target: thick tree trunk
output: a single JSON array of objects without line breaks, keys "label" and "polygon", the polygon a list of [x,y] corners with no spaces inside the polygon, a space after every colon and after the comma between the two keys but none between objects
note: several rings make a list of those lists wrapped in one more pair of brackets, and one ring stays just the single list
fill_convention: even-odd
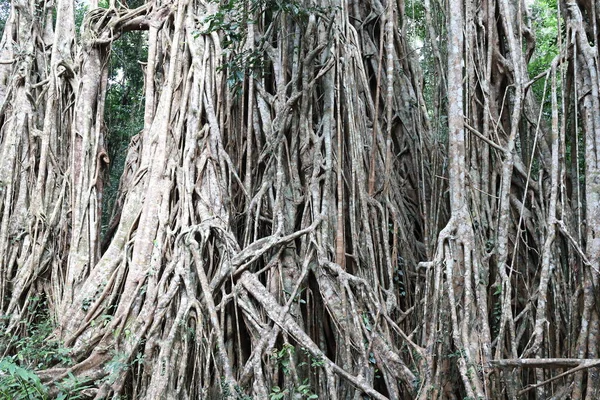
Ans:
[{"label": "thick tree trunk", "polygon": [[[39,298],[56,325],[53,337],[69,350],[68,359],[54,359],[36,372],[56,396],[71,376],[90,387],[82,394],[99,399],[122,395],[134,398],[359,398],[395,399],[514,398],[525,393],[541,398],[560,395],[590,399],[598,397],[598,265],[600,261],[599,167],[596,156],[600,134],[598,88],[597,7],[589,3],[561,2],[559,21],[566,24],[556,58],[543,74],[529,78],[527,70],[535,44],[527,6],[521,1],[450,1],[446,11],[426,0],[423,21],[433,55],[420,54],[438,75],[422,77],[418,55],[410,48],[405,3],[388,1],[154,1],[132,10],[111,1],[108,9],[91,7],[75,37],[74,3],[14,0],[0,47],[0,315],[5,332],[17,338],[34,335],[27,326],[41,322],[34,305]],[[111,44],[132,29],[149,31],[142,131],[131,139],[110,229],[102,236],[101,219],[108,158],[103,124]],[[19,344],[0,341],[5,356],[18,361]],[[542,78],[547,82],[541,95],[532,89]],[[444,86],[433,91],[429,85],[437,80]]]}]

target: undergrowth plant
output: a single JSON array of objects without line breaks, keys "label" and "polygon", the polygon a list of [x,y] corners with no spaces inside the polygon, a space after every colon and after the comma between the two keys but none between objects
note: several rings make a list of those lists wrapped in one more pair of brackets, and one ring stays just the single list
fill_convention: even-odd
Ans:
[{"label": "undergrowth plant", "polygon": [[[44,400],[52,398],[59,400],[76,400],[88,398],[82,393],[90,387],[88,382],[69,373],[68,377],[56,383],[56,389],[51,396],[49,387],[42,382],[36,371],[56,366],[67,366],[72,363],[68,349],[58,340],[53,337],[54,324],[49,314],[46,302],[43,297],[36,296],[31,299],[29,307],[31,319],[22,323],[23,334],[5,332],[0,338],[0,400]],[[0,331],[4,328],[7,322],[6,318],[0,321]]]}]

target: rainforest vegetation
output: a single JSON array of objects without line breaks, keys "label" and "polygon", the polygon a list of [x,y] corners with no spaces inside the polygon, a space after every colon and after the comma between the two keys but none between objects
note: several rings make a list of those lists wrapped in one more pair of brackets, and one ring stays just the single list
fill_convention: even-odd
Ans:
[{"label": "rainforest vegetation", "polygon": [[600,61],[598,53],[600,2],[587,0],[0,0],[0,399],[584,399],[600,399]]}]

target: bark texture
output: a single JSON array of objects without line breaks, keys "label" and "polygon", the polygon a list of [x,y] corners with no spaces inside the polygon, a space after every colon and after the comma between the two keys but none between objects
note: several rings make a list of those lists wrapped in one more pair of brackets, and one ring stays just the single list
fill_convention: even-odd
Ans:
[{"label": "bark texture", "polygon": [[[37,372],[56,395],[62,380],[73,376],[91,386],[83,393],[91,398],[303,398],[358,399],[552,398],[596,399],[600,394],[598,374],[598,272],[600,261],[600,103],[598,99],[597,4],[564,0],[558,4],[559,54],[542,74],[529,77],[528,66],[536,44],[527,5],[519,0],[449,1],[445,10],[427,0],[423,3],[426,43],[432,54],[417,53],[409,45],[408,16],[402,1],[153,1],[134,9],[110,0],[106,9],[92,4],[76,36],[73,1],[14,0],[0,47],[0,317],[8,334],[27,336],[23,321],[33,322],[31,299],[42,297],[57,327],[53,335],[70,349],[70,360]],[[131,139],[110,230],[103,237],[101,229],[102,201],[109,160],[103,120],[111,44],[132,29],[148,31],[143,131]],[[418,54],[437,72],[423,78]],[[532,87],[545,80],[541,99]],[[4,350],[9,355],[19,350],[11,343]]]}]

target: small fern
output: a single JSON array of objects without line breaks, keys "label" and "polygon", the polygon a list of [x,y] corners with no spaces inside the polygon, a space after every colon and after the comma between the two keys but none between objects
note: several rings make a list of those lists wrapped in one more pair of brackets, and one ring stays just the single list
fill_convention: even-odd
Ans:
[{"label": "small fern", "polygon": [[27,369],[21,367],[14,363],[9,357],[0,360],[0,399],[5,400],[44,400],[48,399],[48,388],[42,384],[38,376],[33,372]]}]

